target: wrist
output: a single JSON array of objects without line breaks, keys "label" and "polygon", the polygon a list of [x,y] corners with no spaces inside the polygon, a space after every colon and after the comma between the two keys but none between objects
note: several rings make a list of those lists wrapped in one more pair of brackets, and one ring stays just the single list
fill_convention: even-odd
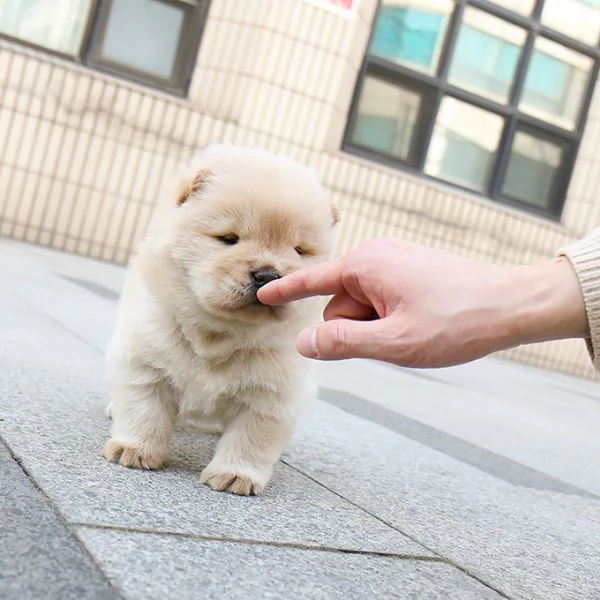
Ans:
[{"label": "wrist", "polygon": [[523,344],[571,338],[586,337],[590,334],[585,307],[581,290],[577,277],[568,259],[561,257],[554,260],[530,266],[516,267],[507,267],[504,284],[505,292],[513,308],[505,316],[506,339],[504,344],[505,348]]}]

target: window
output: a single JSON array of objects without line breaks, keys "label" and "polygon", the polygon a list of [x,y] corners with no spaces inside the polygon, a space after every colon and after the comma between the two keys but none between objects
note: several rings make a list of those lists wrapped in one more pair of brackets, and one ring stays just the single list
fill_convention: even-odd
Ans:
[{"label": "window", "polygon": [[208,6],[208,0],[0,0],[0,34],[55,52],[99,69],[182,95],[186,93]]},{"label": "window", "polygon": [[345,150],[395,166],[403,167],[491,198],[554,218],[560,216],[598,70],[600,54],[600,0],[382,0],[355,93],[344,139]]},{"label": "window", "polygon": [[385,155],[393,156],[409,164],[416,165],[416,157],[419,153],[418,141],[422,134],[418,127],[424,106],[423,95],[418,88],[411,89],[408,85],[400,87],[374,76],[367,76],[362,87],[358,110],[356,126],[352,132],[352,143],[374,149]]}]

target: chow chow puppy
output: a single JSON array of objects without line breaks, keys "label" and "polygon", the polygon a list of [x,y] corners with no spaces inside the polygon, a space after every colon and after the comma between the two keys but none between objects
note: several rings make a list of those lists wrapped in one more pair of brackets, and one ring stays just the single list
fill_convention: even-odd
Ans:
[{"label": "chow chow puppy", "polygon": [[325,260],[330,254],[337,215],[313,171],[289,159],[259,149],[214,145],[199,155],[177,191],[173,190],[128,269],[120,305],[118,324],[107,355],[111,390],[109,410],[113,420],[111,436],[103,451],[106,459],[128,467],[158,469],[166,464],[173,427],[178,418],[202,419],[222,433],[213,458],[201,473],[200,481],[215,490],[255,496],[263,491],[286,443],[291,437],[301,404],[307,393],[307,365],[294,346],[298,331],[318,318],[319,300],[308,299],[275,308],[260,304],[255,293],[262,285],[299,269]]}]

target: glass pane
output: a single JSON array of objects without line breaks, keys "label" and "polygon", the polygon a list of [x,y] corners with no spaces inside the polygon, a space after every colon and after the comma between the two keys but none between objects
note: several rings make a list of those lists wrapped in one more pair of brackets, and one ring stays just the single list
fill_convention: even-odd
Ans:
[{"label": "glass pane", "polygon": [[427,155],[425,170],[427,174],[482,192],[486,189],[498,146],[504,122],[502,117],[453,98],[445,97],[442,101]]},{"label": "glass pane", "polygon": [[541,208],[548,208],[550,204],[554,177],[562,162],[563,148],[552,142],[538,138],[528,133],[517,131],[515,135],[510,154],[507,170],[502,188],[503,195],[516,199]]},{"label": "glass pane", "polygon": [[0,5],[0,32],[58,52],[73,55],[78,53],[87,23],[91,0],[1,0]]},{"label": "glass pane", "polygon": [[545,0],[544,8],[542,14],[542,23],[567,35],[582,42],[592,45],[597,45],[600,37],[600,2],[596,0]]},{"label": "glass pane", "polygon": [[499,101],[504,102],[508,100],[518,62],[526,37],[525,30],[479,10],[466,8],[449,70],[449,79],[451,83]]},{"label": "glass pane", "polygon": [[521,14],[526,16],[530,16],[535,4],[535,0],[492,0],[494,4],[501,6],[507,9]]},{"label": "glass pane", "polygon": [[103,58],[168,80],[172,76],[185,14],[184,9],[156,0],[113,0],[101,52]]},{"label": "glass pane", "polygon": [[372,77],[365,77],[358,107],[357,116],[352,134],[352,142],[390,155],[405,161],[410,160],[410,151],[415,133],[422,98],[420,94],[414,91],[400,87]]},{"label": "glass pane", "polygon": [[370,53],[395,62],[426,72],[434,72],[437,68],[441,49],[444,39],[449,17],[454,4],[451,0],[399,0],[393,1],[387,0],[381,5],[370,48]]},{"label": "glass pane", "polygon": [[536,117],[565,128],[572,129],[576,126],[581,106],[589,80],[593,63],[593,59],[544,38],[537,38],[525,81],[520,104],[520,109]]}]

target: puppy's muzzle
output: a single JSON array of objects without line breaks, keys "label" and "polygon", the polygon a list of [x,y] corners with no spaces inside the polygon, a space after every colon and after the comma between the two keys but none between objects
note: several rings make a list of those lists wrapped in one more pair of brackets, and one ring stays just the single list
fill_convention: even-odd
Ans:
[{"label": "puppy's muzzle", "polygon": [[262,287],[268,283],[272,281],[276,280],[280,278],[280,274],[276,270],[272,268],[261,268],[252,272],[251,273],[251,282],[255,292]]}]

